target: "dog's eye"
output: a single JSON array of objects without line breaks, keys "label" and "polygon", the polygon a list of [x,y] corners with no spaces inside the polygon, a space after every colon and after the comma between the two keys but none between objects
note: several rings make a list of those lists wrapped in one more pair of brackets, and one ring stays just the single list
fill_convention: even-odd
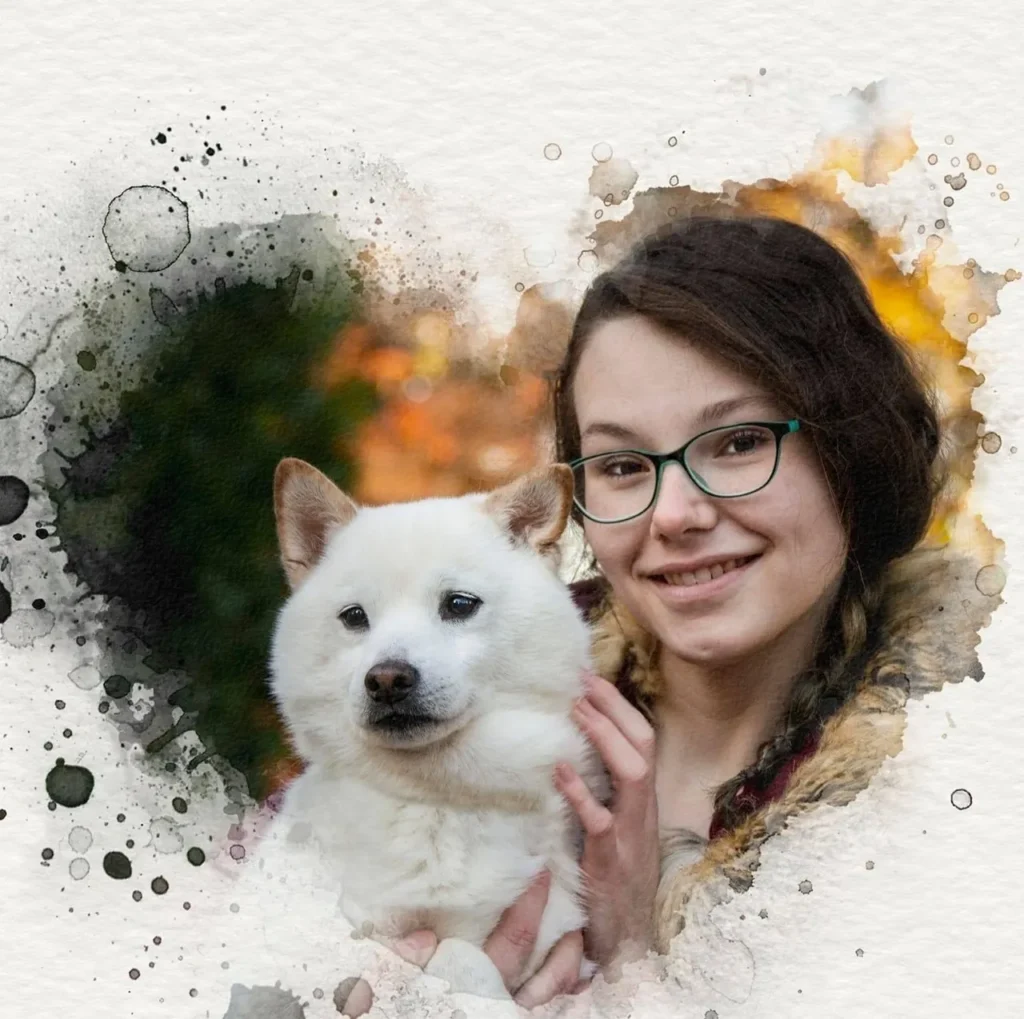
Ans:
[{"label": "dog's eye", "polygon": [[360,605],[352,605],[342,610],[337,616],[348,630],[365,630],[369,628],[369,621],[365,611]]},{"label": "dog's eye", "polygon": [[447,621],[460,621],[468,619],[476,613],[482,603],[481,599],[474,595],[463,592],[448,592],[442,598],[439,611],[440,619]]}]

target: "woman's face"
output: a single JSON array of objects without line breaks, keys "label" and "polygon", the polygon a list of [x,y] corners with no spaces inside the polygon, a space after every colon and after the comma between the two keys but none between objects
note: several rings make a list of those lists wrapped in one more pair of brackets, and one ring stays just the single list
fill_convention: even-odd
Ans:
[{"label": "woman's face", "polygon": [[[717,499],[702,492],[675,462],[665,465],[656,503],[641,517],[613,525],[585,521],[585,533],[604,573],[635,618],[681,660],[713,667],[740,661],[804,631],[811,642],[835,594],[845,563],[847,539],[817,457],[805,433],[798,431],[783,438],[778,469],[772,481],[760,491],[739,498]],[[676,450],[692,437],[714,426],[787,419],[784,409],[754,383],[709,359],[692,345],[637,315],[604,322],[591,333],[577,369],[573,390],[583,456],[630,447],[662,453]]]}]

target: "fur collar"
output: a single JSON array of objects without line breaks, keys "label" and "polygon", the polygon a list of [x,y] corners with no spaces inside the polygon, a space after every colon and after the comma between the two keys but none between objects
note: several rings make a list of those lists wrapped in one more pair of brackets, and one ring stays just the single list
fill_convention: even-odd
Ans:
[{"label": "fur collar", "polygon": [[[656,946],[661,954],[689,921],[733,891],[744,891],[751,885],[763,843],[795,817],[822,803],[845,805],[866,788],[886,757],[897,755],[902,746],[906,702],[968,677],[980,681],[983,675],[976,653],[980,632],[1002,599],[979,592],[975,580],[982,563],[964,552],[923,546],[890,566],[880,610],[880,644],[863,670],[853,695],[825,724],[815,747],[795,765],[784,788],[772,800],[759,806],[736,826],[708,842],[684,831],[662,833],[662,872],[655,917]],[[656,698],[660,682],[656,661],[656,641],[643,631],[622,605],[601,589],[592,587],[580,600],[594,627],[593,654],[596,671],[616,683],[635,704]]]}]

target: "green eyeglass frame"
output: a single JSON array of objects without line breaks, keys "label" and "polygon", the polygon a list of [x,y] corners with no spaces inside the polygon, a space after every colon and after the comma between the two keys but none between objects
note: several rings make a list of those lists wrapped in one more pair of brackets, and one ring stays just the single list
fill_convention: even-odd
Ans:
[{"label": "green eyeglass frame", "polygon": [[[575,459],[567,465],[574,470],[588,462],[618,454],[631,454],[643,456],[653,463],[656,471],[655,483],[651,499],[642,510],[621,518],[605,519],[591,515],[574,495],[574,503],[583,515],[594,523],[620,523],[635,519],[645,513],[656,503],[660,489],[664,467],[670,463],[677,463],[699,490],[711,497],[721,499],[743,498],[760,491],[768,485],[776,475],[780,461],[782,438],[800,429],[800,422],[797,418],[782,422],[751,421],[719,426],[699,433],[674,452],[661,454],[639,449],[618,449]],[[686,454],[690,447],[699,440],[713,433],[741,429],[747,427],[759,427],[771,432],[775,438],[775,455],[771,473],[763,483],[747,491],[723,495],[711,490],[699,475],[686,463]]]}]

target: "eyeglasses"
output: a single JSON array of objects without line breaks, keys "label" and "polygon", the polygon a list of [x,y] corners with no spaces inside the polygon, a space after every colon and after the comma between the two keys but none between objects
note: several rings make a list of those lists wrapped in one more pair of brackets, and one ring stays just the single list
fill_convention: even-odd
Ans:
[{"label": "eyeglasses", "polygon": [[775,475],[779,464],[782,438],[800,428],[800,421],[793,419],[786,422],[749,422],[718,427],[698,434],[673,453],[659,454],[642,450],[619,450],[578,458],[570,463],[575,479],[574,503],[586,517],[595,523],[617,523],[636,518],[646,512],[656,501],[665,464],[678,463],[701,492],[716,498],[735,498],[753,494],[768,485]]}]

